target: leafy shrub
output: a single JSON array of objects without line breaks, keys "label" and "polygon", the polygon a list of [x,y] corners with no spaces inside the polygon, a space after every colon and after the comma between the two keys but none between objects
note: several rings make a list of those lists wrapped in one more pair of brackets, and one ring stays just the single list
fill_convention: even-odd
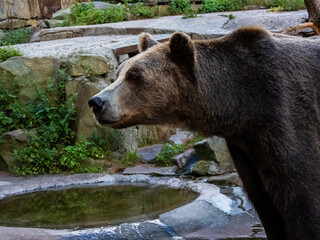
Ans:
[{"label": "leafy shrub", "polygon": [[183,14],[182,18],[184,19],[189,18],[193,18],[198,17],[195,11],[195,9],[194,11],[191,7],[191,9],[185,11]]},{"label": "leafy shrub", "polygon": [[[95,9],[95,6],[92,4],[86,4],[76,3],[71,9],[70,20],[69,20],[71,25],[84,25],[97,24],[117,22],[122,21],[127,18],[127,13],[124,7],[120,6],[107,8],[105,9]],[[67,23],[63,24],[67,25]]]},{"label": "leafy shrub", "polygon": [[204,0],[204,1],[199,10],[204,13],[213,12],[233,11],[237,10],[241,10],[246,4],[246,0]]},{"label": "leafy shrub", "polygon": [[32,33],[31,29],[27,28],[22,28],[14,30],[9,30],[4,32],[5,34],[1,41],[1,43],[3,46],[14,45],[24,43],[28,43]]},{"label": "leafy shrub", "polygon": [[22,54],[19,49],[18,49],[11,47],[4,47],[0,48],[0,62],[1,62],[5,61],[11,57],[16,56],[22,56]]},{"label": "leafy shrub", "polygon": [[190,2],[190,0],[171,0],[170,6],[169,9],[171,14],[182,14],[186,12],[191,12],[192,10]]},{"label": "leafy shrub", "polygon": [[100,148],[105,153],[114,151],[124,147],[124,137],[121,131],[115,129],[107,128],[102,128],[99,136],[95,131],[92,136],[88,138],[88,141],[94,143],[95,146]]},{"label": "leafy shrub", "polygon": [[140,157],[137,155],[136,151],[127,151],[123,156],[121,160],[122,163],[127,166],[132,165],[140,161]]},{"label": "leafy shrub", "polygon": [[131,7],[130,8],[130,13],[135,16],[139,18],[154,18],[155,16],[156,8],[154,7],[151,8],[142,4],[143,3],[140,3],[136,4]]},{"label": "leafy shrub", "polygon": [[168,143],[165,143],[160,153],[157,155],[156,160],[157,158],[157,163],[163,166],[168,166],[172,165],[172,157],[173,157],[178,154],[183,152],[185,150],[185,146],[182,144],[174,144],[172,145]]},{"label": "leafy shrub", "polygon": [[276,11],[274,12],[283,11],[295,11],[300,9],[305,8],[304,0],[272,0],[270,4],[271,8],[271,11]]}]

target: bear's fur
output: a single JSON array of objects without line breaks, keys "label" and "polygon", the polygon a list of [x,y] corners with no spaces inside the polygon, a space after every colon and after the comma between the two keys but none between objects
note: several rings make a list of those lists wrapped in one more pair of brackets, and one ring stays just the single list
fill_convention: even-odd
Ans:
[{"label": "bear's fur", "polygon": [[99,122],[115,128],[121,128],[139,124],[169,124],[197,131],[206,136],[218,135],[225,138],[236,167],[243,182],[245,190],[256,209],[264,226],[269,240],[313,240],[320,239],[320,151],[319,146],[320,123],[320,41],[286,37],[274,37],[264,30],[257,28],[242,28],[220,39],[207,41],[193,41],[187,36],[181,33],[175,33],[168,42],[159,44],[149,38],[149,34],[142,34],[139,47],[142,52],[119,67],[117,81],[91,99],[88,105],[93,106],[95,115]]}]

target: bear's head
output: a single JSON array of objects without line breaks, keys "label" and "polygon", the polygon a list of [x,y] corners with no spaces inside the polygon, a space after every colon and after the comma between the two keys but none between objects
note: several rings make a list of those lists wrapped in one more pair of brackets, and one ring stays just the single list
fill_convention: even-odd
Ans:
[{"label": "bear's head", "polygon": [[116,81],[89,100],[89,106],[93,108],[94,115],[100,124],[109,126],[115,128],[123,128],[135,125],[144,124],[173,124],[185,122],[188,117],[188,111],[184,109],[186,105],[192,104],[194,96],[190,90],[194,88],[195,83],[194,70],[196,55],[194,43],[187,35],[178,32],[173,34],[169,41],[164,43],[159,43],[151,39],[149,34],[144,33],[140,35],[139,47],[140,53],[120,65],[116,73],[117,77]]}]

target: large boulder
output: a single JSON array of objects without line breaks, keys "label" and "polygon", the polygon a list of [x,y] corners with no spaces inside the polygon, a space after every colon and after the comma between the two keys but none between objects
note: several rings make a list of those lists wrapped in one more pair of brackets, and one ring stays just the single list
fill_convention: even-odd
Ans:
[{"label": "large boulder", "polygon": [[0,161],[1,162],[2,162],[1,167],[2,168],[6,169],[5,165],[4,167],[3,161],[5,162],[9,171],[12,171],[14,166],[15,166],[15,161],[13,156],[14,150],[16,150],[22,148],[26,146],[30,143],[31,139],[30,133],[32,132],[35,133],[35,130],[29,131],[19,129],[10,132],[4,133],[2,136],[3,140],[0,144],[0,159],[4,160],[2,161]]},{"label": "large boulder", "polygon": [[[194,169],[201,175],[218,175],[226,173],[235,171],[233,161],[228,149],[225,139],[215,136],[214,137],[206,139],[202,141],[195,144],[194,148],[201,161],[198,162],[195,167],[199,167],[199,169]],[[205,169],[207,169],[207,174],[204,174]],[[207,165],[209,161],[209,166]]]},{"label": "large boulder", "polygon": [[10,21],[6,20],[0,21],[0,29],[15,29],[25,27],[27,25],[27,21],[23,19],[11,19]]},{"label": "large boulder", "polygon": [[71,8],[66,8],[68,9],[62,9],[56,12],[52,15],[52,19],[57,20],[65,20],[69,19],[71,12]]},{"label": "large boulder", "polygon": [[[21,57],[13,57],[4,62],[0,63],[0,80],[4,87],[18,92],[17,96],[19,101],[22,103],[27,103],[36,98],[36,88],[41,89],[45,89],[50,83],[54,83],[55,87],[56,87],[55,79],[59,68],[59,61],[53,58],[45,57],[37,57],[33,58]],[[50,98],[54,99],[54,93]]]},{"label": "large boulder", "polygon": [[180,130],[177,130],[176,134],[172,135],[169,139],[169,141],[173,142],[175,144],[185,144],[191,141],[194,135],[194,133],[192,132]]},{"label": "large boulder", "polygon": [[88,101],[91,97],[99,92],[104,89],[108,85],[103,81],[99,81],[93,82],[84,76],[76,78],[70,78],[66,85],[66,92],[67,98],[72,97],[76,94],[74,98],[74,102],[76,110],[75,124],[75,128],[74,128],[77,138],[84,137],[88,137],[92,135],[96,131],[100,131],[101,128],[95,119],[93,115],[91,110],[88,105]]},{"label": "large boulder", "polygon": [[137,150],[137,154],[140,158],[143,163],[154,163],[155,160],[157,156],[161,151],[163,147],[163,144],[155,144],[157,145],[148,146],[140,148]]},{"label": "large boulder", "polygon": [[208,175],[208,173],[210,166],[210,161],[202,160],[201,160],[197,162],[192,170],[193,173],[199,175],[203,176]]},{"label": "large boulder", "polygon": [[1,1],[0,2],[0,20],[4,20],[9,18],[18,19],[25,19],[38,18],[41,16],[40,12],[39,1],[37,0],[21,0],[17,1],[11,0],[3,0]]},{"label": "large boulder", "polygon": [[52,28],[60,27],[61,25],[64,21],[62,20],[58,20],[52,19],[54,20],[44,20],[45,23],[47,27]]},{"label": "large boulder", "polygon": [[68,71],[71,76],[77,76],[86,75],[90,76],[95,75],[100,75],[105,74],[109,72],[114,68],[113,64],[109,64],[109,62],[107,58],[103,56],[99,56],[91,54],[79,54],[79,55],[72,57],[68,60]]},{"label": "large boulder", "polygon": [[67,8],[71,7],[74,2],[88,2],[91,0],[0,0],[0,20],[5,20],[10,19],[10,21],[13,19],[26,19],[24,20],[32,19],[51,18],[52,14],[61,9]]}]

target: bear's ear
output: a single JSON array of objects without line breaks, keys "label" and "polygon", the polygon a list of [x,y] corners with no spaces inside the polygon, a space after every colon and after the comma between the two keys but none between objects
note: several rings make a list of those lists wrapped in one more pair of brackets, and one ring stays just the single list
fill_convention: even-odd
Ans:
[{"label": "bear's ear", "polygon": [[152,39],[151,38],[150,34],[146,33],[141,33],[139,37],[139,43],[138,48],[139,46],[139,52],[142,52],[155,45],[159,43],[158,42]]},{"label": "bear's ear", "polygon": [[185,34],[180,32],[175,32],[171,37],[169,41],[170,55],[172,60],[179,65],[184,68],[186,72],[188,72],[193,75],[194,65],[195,67],[195,61],[196,49],[193,42],[189,36]]},{"label": "bear's ear", "polygon": [[180,32],[175,32],[171,37],[169,41],[169,46],[172,59],[179,64],[188,65],[186,66],[191,67],[193,68],[195,60],[195,47],[193,42],[189,36]]}]

